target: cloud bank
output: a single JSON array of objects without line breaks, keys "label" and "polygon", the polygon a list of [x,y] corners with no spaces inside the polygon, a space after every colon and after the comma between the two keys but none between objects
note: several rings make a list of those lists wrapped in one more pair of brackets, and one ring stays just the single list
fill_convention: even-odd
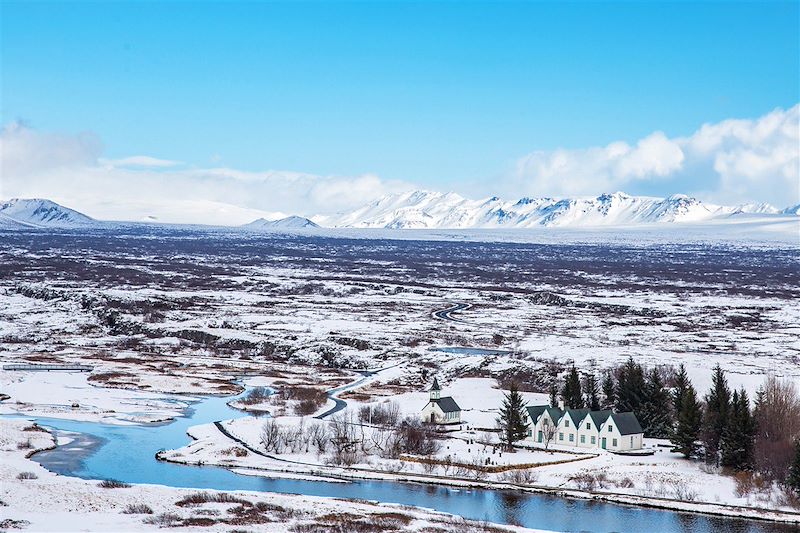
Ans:
[{"label": "cloud bank", "polygon": [[[409,182],[386,180],[372,174],[357,176],[322,176],[290,171],[254,172],[222,167],[198,168],[176,161],[138,155],[117,159],[104,159],[102,141],[93,133],[61,134],[42,132],[17,122],[5,125],[0,136],[0,198],[21,197],[46,197],[100,219],[129,220],[154,220],[179,223],[242,224],[260,217],[272,219],[291,214],[308,216],[352,210],[386,194],[421,188]],[[519,159],[511,170],[479,187],[481,195],[501,194],[510,198],[525,196],[585,196],[634,188],[634,192],[661,191],[661,195],[682,192],[718,203],[769,202],[779,207],[800,203],[800,103],[787,110],[777,109],[755,120],[733,119],[703,126],[689,136],[671,138],[657,131],[631,144],[620,141],[597,147],[535,151]],[[467,188],[467,184],[460,184],[454,189]]]},{"label": "cloud bank", "polygon": [[577,195],[592,195],[633,186],[659,185],[674,183],[690,189],[672,191],[692,194],[722,203],[764,201],[783,206],[800,201],[800,103],[787,110],[777,109],[755,120],[732,119],[713,124],[705,124],[690,136],[670,138],[659,130],[641,139],[633,145],[623,142],[614,142],[603,147],[532,152],[517,161],[509,184],[526,194],[562,196]]},{"label": "cloud bank", "polygon": [[100,219],[216,224],[243,224],[260,217],[272,219],[290,214],[311,215],[349,210],[388,193],[407,190],[411,185],[401,182],[383,180],[374,175],[349,177],[323,176],[287,171],[250,172],[229,168],[193,168],[178,162],[143,156],[133,156],[115,160],[101,158],[102,145],[92,134],[60,135],[38,132],[18,122],[5,127],[0,138],[0,169],[3,177],[0,183],[0,198],[21,197],[40,197],[50,199]]}]

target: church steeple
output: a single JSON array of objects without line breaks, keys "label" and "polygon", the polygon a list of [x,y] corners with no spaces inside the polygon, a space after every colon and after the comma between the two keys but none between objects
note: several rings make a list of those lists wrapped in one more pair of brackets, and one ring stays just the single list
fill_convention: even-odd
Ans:
[{"label": "church steeple", "polygon": [[437,378],[434,378],[433,384],[430,390],[430,400],[435,401],[440,399],[441,389]]}]

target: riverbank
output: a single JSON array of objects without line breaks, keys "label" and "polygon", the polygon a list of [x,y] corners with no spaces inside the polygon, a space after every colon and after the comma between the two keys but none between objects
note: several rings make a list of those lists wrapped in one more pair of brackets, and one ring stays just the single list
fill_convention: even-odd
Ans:
[{"label": "riverbank", "polygon": [[419,531],[443,533],[456,529],[469,532],[532,532],[541,531],[512,526],[498,526],[465,520],[449,515],[418,508],[318,497],[246,491],[201,491],[146,484],[119,485],[58,475],[47,470],[29,456],[55,446],[55,436],[25,420],[0,419],[0,505],[2,509],[1,530],[24,529],[39,531],[152,531],[175,527],[183,531],[232,531],[242,527],[255,532],[323,532],[340,526],[344,530],[367,530],[378,525],[386,531]]},{"label": "riverbank", "polygon": [[[800,524],[800,512],[731,505],[712,502],[677,501],[673,499],[641,496],[616,492],[579,490],[553,486],[485,480],[487,476],[481,475],[482,480],[413,472],[402,473],[358,467],[333,466],[300,462],[264,454],[253,457],[254,446],[220,432],[213,424],[191,427],[189,433],[194,440],[191,444],[178,450],[159,452],[158,458],[165,461],[193,465],[212,465],[249,471],[251,475],[278,478],[305,475],[315,478],[328,478],[332,481],[353,480],[374,480],[421,484],[469,489],[510,490],[534,494],[546,494],[566,498],[599,501],[650,508],[701,514],[721,517],[768,521],[789,524]],[[214,460],[215,450],[225,451],[237,445],[246,447],[252,453],[244,457],[231,456],[221,460]]]}]

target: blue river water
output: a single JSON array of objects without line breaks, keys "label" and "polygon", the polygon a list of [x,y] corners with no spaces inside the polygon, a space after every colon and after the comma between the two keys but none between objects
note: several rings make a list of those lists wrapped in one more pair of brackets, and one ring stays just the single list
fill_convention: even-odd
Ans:
[{"label": "blue river water", "polygon": [[798,531],[795,527],[764,522],[729,519],[511,491],[450,488],[424,484],[380,481],[359,481],[344,483],[290,479],[273,479],[237,474],[220,467],[181,465],[155,460],[156,451],[182,447],[190,441],[186,431],[190,426],[248,415],[227,406],[228,398],[211,397],[196,403],[187,415],[168,423],[152,425],[115,425],[38,417],[23,417],[59,431],[80,433],[71,443],[34,455],[34,459],[50,470],[61,474],[90,479],[114,479],[131,483],[143,483],[202,489],[261,491],[371,500],[425,507],[474,519],[558,531],[581,532],[695,532],[742,533]]}]

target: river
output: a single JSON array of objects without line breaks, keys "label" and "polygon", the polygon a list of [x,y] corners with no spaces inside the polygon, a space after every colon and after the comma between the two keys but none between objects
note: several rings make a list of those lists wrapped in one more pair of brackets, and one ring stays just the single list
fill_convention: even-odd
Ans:
[{"label": "river", "polygon": [[226,405],[231,398],[210,397],[195,403],[187,415],[168,423],[145,425],[116,425],[38,417],[26,417],[61,434],[73,433],[71,442],[34,455],[34,459],[50,470],[62,474],[88,479],[114,479],[131,483],[143,483],[202,489],[261,491],[371,500],[425,507],[474,519],[558,531],[581,532],[685,532],[750,533],[798,531],[794,527],[772,523],[722,518],[513,491],[450,488],[424,484],[384,481],[358,481],[344,483],[291,479],[273,479],[237,474],[221,467],[181,465],[155,460],[157,450],[178,448],[188,444],[187,427],[247,415]]}]

